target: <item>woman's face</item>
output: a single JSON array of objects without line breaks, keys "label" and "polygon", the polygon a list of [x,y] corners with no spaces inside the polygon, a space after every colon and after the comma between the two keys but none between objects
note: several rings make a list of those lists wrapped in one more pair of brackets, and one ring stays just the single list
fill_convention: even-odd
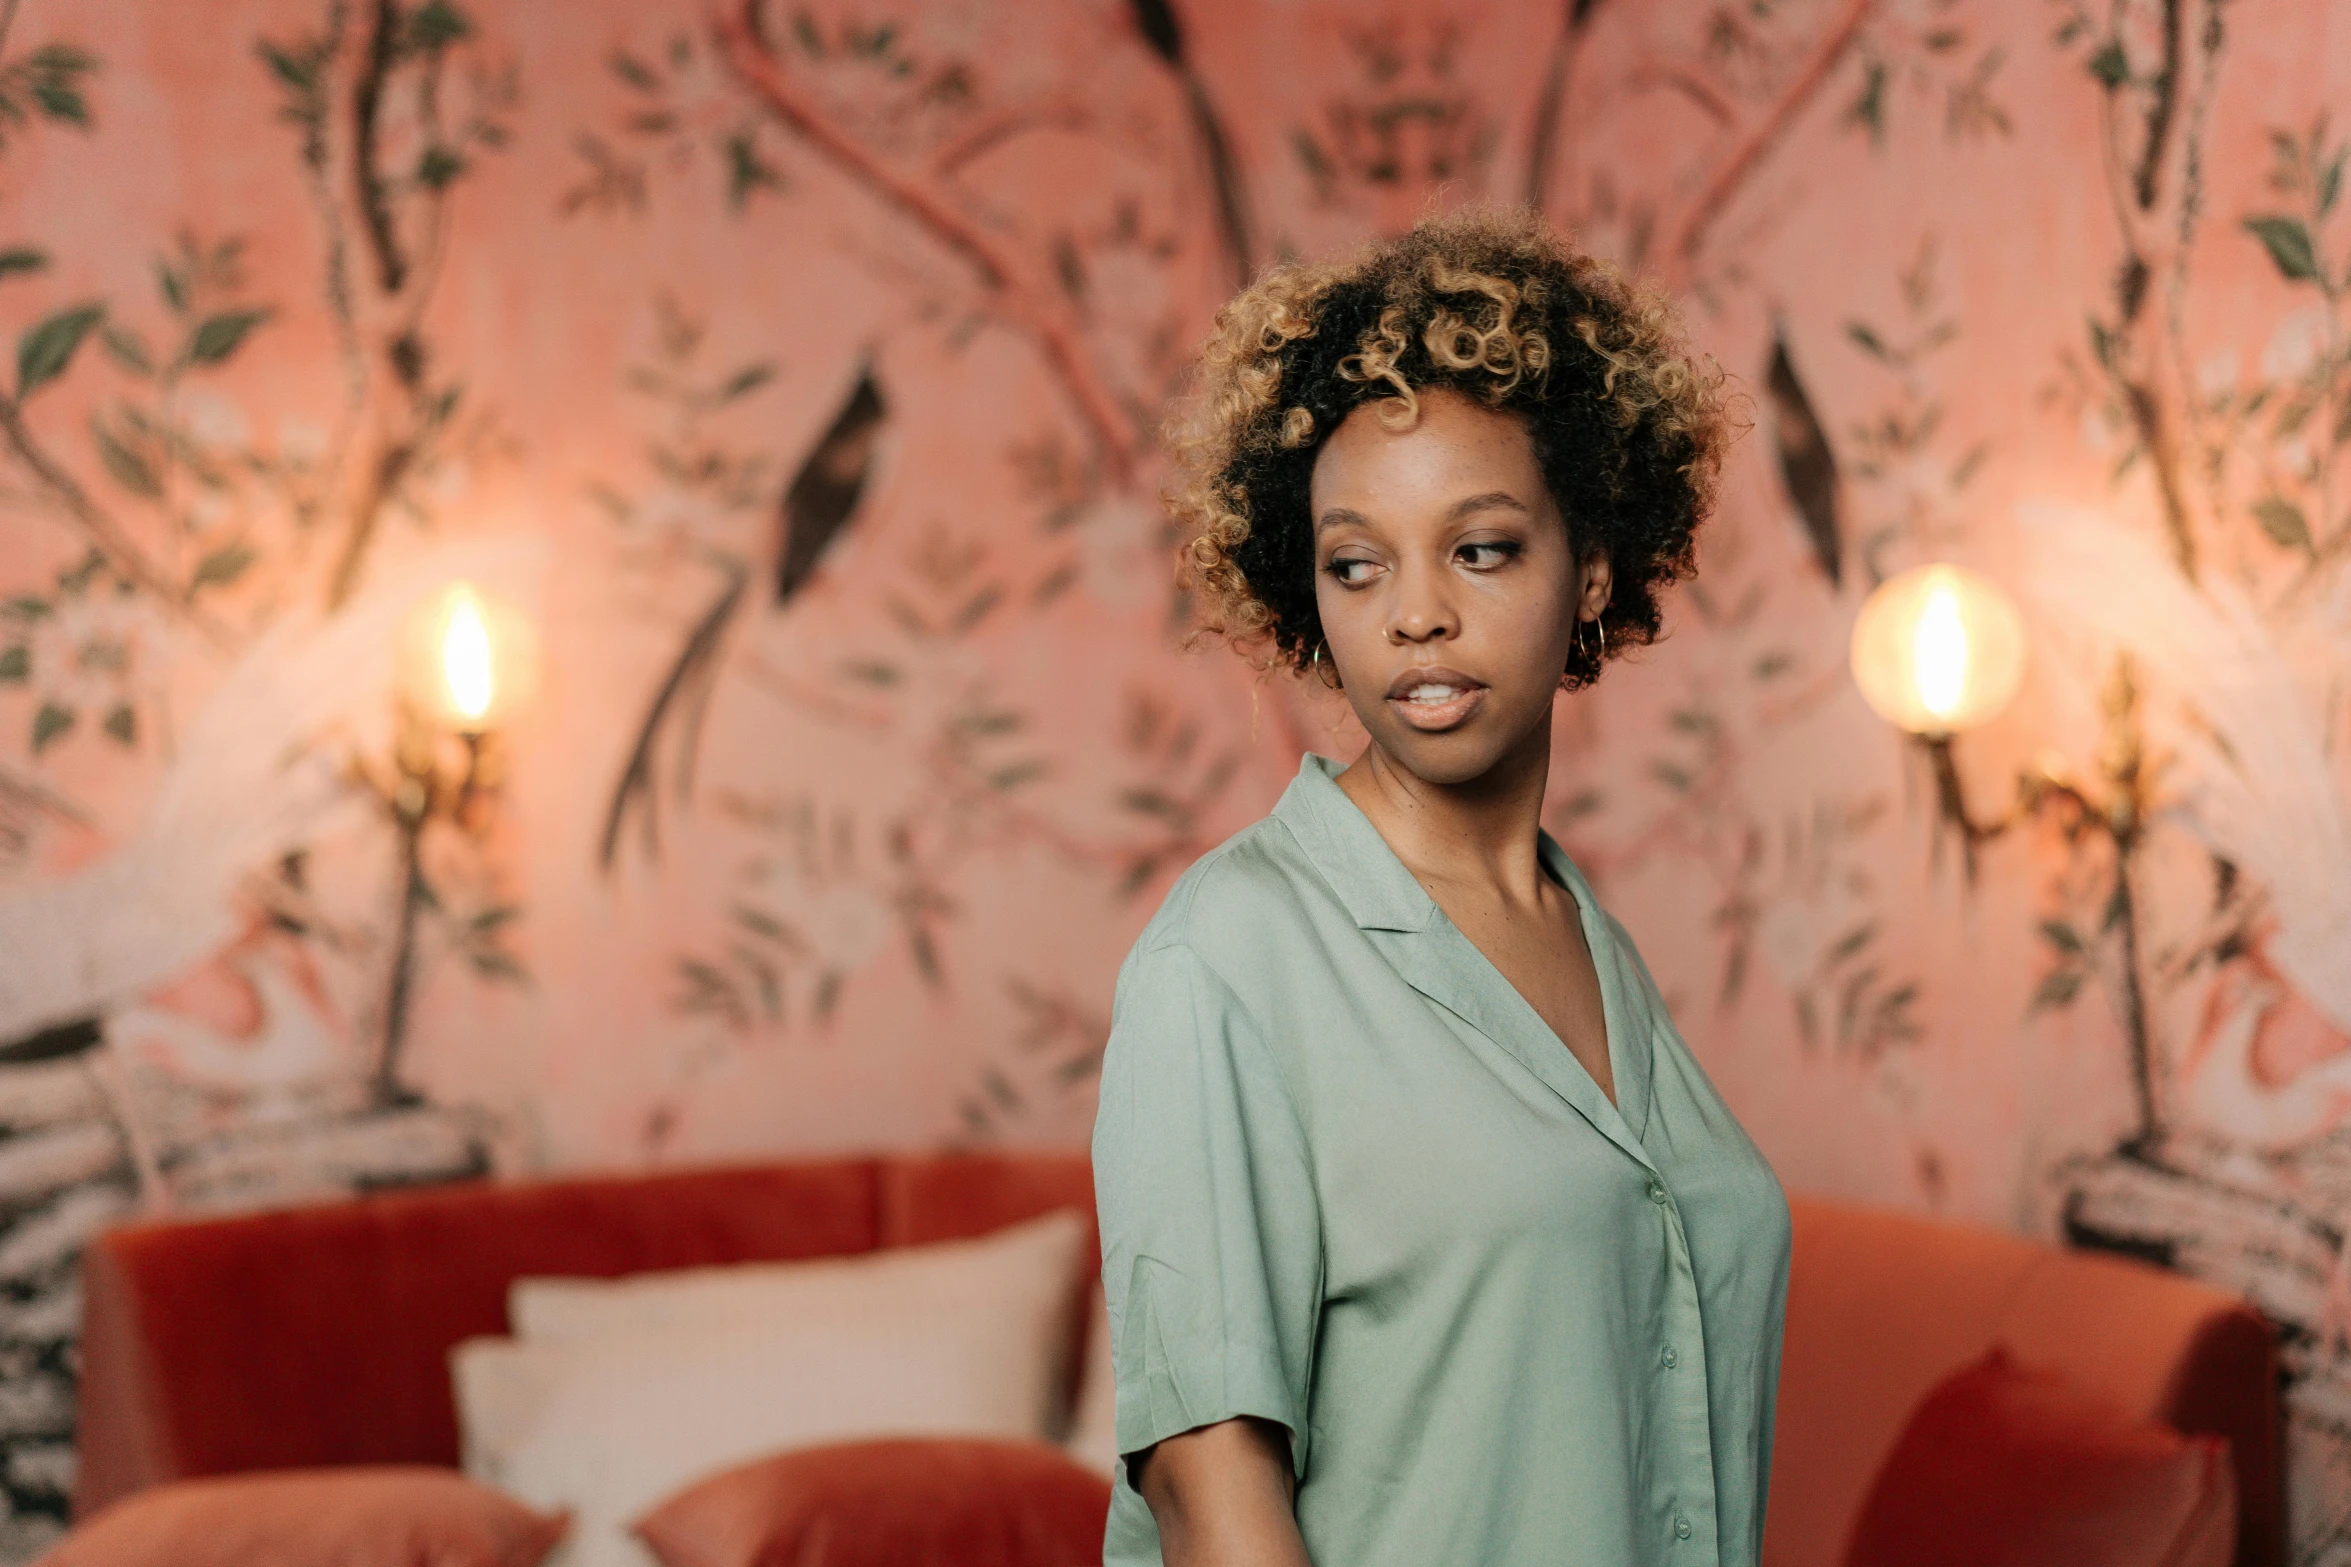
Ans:
[{"label": "woman's face", "polygon": [[1454,391],[1422,391],[1417,420],[1403,431],[1382,424],[1377,403],[1357,408],[1321,447],[1310,482],[1317,602],[1328,650],[1352,707],[1376,746],[1417,777],[1435,784],[1459,784],[1481,777],[1544,727],[1582,619],[1606,605],[1610,575],[1604,556],[1578,563],[1522,422]]}]

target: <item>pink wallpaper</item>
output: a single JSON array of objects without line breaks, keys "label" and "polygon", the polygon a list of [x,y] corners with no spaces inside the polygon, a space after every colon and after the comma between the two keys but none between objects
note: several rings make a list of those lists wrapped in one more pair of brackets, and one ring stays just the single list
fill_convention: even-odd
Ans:
[{"label": "pink wallpaper", "polygon": [[[1342,711],[1183,638],[1152,431],[1215,304],[1254,266],[1396,230],[1432,206],[1520,198],[1684,295],[1694,331],[1749,390],[1755,419],[1665,643],[1566,705],[1550,821],[1639,938],[1686,1031],[1790,1185],[2139,1252],[2249,1291],[2289,1328],[2299,1560],[2351,1560],[2351,1290],[2342,1263],[2351,1153],[2351,767],[2344,670],[2351,601],[2351,227],[2340,202],[2351,8],[2182,0],[1575,0],[1547,5],[1326,0],[680,5],[418,0],[9,1],[0,12],[0,546],[0,1552],[22,1558],[53,1532],[70,1476],[73,1262],[86,1235],[123,1215],[303,1198],[404,1180],[892,1145],[1081,1140],[1118,957],[1184,863],[1268,806],[1305,748],[1349,752]],[[1851,617],[1876,580],[1936,557],[1989,571],[2024,605],[2034,664],[2017,706],[1954,751],[1971,810],[1996,818],[2031,767],[2074,782],[2107,828],[2055,795],[1968,857],[1938,815],[1932,766],[1860,704],[1843,665]],[[498,737],[498,788],[404,846],[386,800],[396,628],[417,598],[461,576],[524,608],[543,643],[538,695]]]}]

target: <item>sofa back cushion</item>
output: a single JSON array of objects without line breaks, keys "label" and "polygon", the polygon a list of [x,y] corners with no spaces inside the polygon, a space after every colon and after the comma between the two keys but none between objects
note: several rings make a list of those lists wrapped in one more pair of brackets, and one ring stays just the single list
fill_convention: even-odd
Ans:
[{"label": "sofa back cushion", "polygon": [[[134,1225],[104,1235],[86,1256],[78,1514],[148,1485],[185,1477],[317,1464],[456,1463],[459,1440],[445,1357],[452,1344],[506,1329],[506,1290],[518,1274],[612,1275],[753,1260],[784,1260],[851,1253],[927,1235],[968,1234],[1091,1197],[1083,1157],[1039,1159],[845,1160],[519,1184],[473,1183],[230,1218]],[[997,1164],[1037,1167],[998,1175]]]},{"label": "sofa back cushion", "polygon": [[2236,1538],[2236,1495],[2225,1441],[2213,1436],[2185,1437],[2163,1425],[2132,1418],[2054,1369],[2020,1365],[2004,1348],[1996,1348],[1945,1380],[1916,1410],[1871,1490],[1844,1561],[1846,1567],[2230,1567]]},{"label": "sofa back cushion", "polygon": [[2284,1561],[2279,1410],[2270,1330],[2247,1305],[2211,1286],[2134,1261],[2046,1246],[1990,1231],[1811,1199],[1793,1199],[1794,1243],[1762,1567],[1813,1567],[1840,1559],[1866,1497],[1913,1413],[1943,1380],[2002,1343],[2030,1364],[2063,1366],[2076,1382],[2129,1417],[2225,1438],[2236,1470],[2238,1563],[2263,1567]]}]

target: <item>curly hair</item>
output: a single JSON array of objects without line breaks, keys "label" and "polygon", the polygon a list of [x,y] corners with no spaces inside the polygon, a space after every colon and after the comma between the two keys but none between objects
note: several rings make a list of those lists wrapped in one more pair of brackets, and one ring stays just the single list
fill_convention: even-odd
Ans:
[{"label": "curly hair", "polygon": [[[1669,302],[1557,239],[1532,213],[1471,212],[1433,219],[1340,265],[1279,265],[1226,304],[1203,351],[1198,389],[1171,434],[1180,474],[1167,499],[1188,540],[1184,560],[1206,630],[1245,647],[1269,647],[1263,663],[1304,669],[1323,639],[1316,603],[1309,486],[1319,447],[1354,409],[1371,403],[1390,428],[1410,427],[1423,390],[1447,387],[1519,416],[1578,553],[1603,552],[1612,564],[1612,597],[1602,619],[1608,653],[1653,641],[1660,631],[1660,590],[1694,572],[1694,531],[1710,511],[1723,453],[1733,431],[1717,367],[1684,346]],[[1563,676],[1572,689],[1598,678],[1601,656],[1578,645]]]}]

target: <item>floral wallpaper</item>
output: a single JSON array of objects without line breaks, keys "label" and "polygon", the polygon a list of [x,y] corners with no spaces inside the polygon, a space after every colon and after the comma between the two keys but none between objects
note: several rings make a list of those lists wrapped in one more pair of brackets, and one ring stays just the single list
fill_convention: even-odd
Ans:
[{"label": "floral wallpaper", "polygon": [[[1752,423],[1667,641],[1564,706],[1549,823],[1636,932],[1687,1034],[1791,1185],[2148,1257],[2251,1293],[2287,1330],[2295,1560],[2351,1563],[2351,712],[2351,225],[2344,204],[2351,6],[2079,0],[1257,0],[729,0],[721,6],[461,0],[0,1],[0,1559],[27,1560],[60,1529],[71,1487],[76,1258],[106,1223],[476,1175],[966,1142],[1081,1142],[1118,958],[1182,866],[1267,807],[1305,750],[1350,751],[1344,711],[1186,637],[1154,432],[1218,301],[1274,257],[1329,252],[1463,200],[1532,201],[1593,248],[1666,284],[1746,395]],[[1927,559],[1959,559],[2005,583],[2026,609],[2033,671],[2009,713],[1939,752],[1894,735],[1856,699],[1844,641],[1871,586]],[[459,578],[518,608],[540,644],[538,690],[470,754],[400,720],[400,643],[414,605]]]}]

